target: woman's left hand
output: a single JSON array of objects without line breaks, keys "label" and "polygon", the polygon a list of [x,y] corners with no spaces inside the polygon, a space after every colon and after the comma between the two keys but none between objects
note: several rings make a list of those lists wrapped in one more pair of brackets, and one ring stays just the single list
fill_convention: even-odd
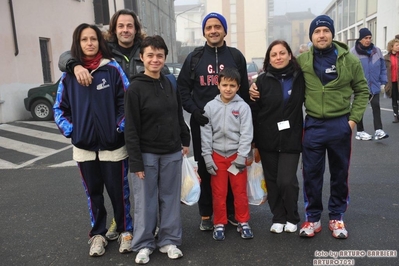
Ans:
[{"label": "woman's left hand", "polygon": [[140,179],[144,179],[145,175],[143,170],[142,172],[135,172],[135,173]]},{"label": "woman's left hand", "polygon": [[183,146],[182,153],[183,155],[187,155],[189,152],[189,147],[187,147]]}]

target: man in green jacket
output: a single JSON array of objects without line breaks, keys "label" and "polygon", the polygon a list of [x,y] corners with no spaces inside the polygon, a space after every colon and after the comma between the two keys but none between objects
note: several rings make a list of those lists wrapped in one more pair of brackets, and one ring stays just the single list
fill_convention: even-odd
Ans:
[{"label": "man in green jacket", "polygon": [[[321,231],[320,217],[323,209],[322,200],[323,177],[325,168],[325,156],[327,151],[328,155],[330,174],[330,196],[328,204],[329,214],[329,227],[334,238],[346,239],[348,234],[343,221],[343,215],[346,211],[349,200],[348,175],[350,161],[352,133],[357,123],[361,120],[367,104],[369,95],[368,87],[360,61],[354,55],[349,52],[347,45],[333,40],[335,31],[332,19],[325,15],[317,16],[311,23],[309,30],[309,37],[312,42],[312,46],[309,51],[301,54],[297,59],[303,71],[305,80],[305,106],[306,116],[304,126],[302,157],[303,161],[303,184],[306,220],[302,225],[299,233],[301,237],[313,237],[316,233]],[[250,89],[250,95],[253,100],[259,97],[256,86],[252,85]]]},{"label": "man in green jacket", "polygon": [[327,151],[328,155],[330,174],[330,196],[328,204],[329,214],[329,228],[332,232],[333,237],[343,239],[347,238],[348,234],[343,221],[343,217],[349,201],[348,178],[351,150],[352,133],[357,123],[361,120],[367,104],[369,95],[367,82],[364,75],[361,63],[354,55],[349,52],[347,45],[333,40],[334,36],[334,29],[333,20],[325,14],[317,17],[310,23],[309,36],[313,44],[309,51],[300,55],[298,61],[303,71],[306,85],[305,94],[305,106],[307,114],[304,125],[303,148],[303,180],[306,220],[303,224],[299,233],[301,237],[313,237],[315,233],[322,231],[320,219],[323,208],[322,199],[323,178],[325,167],[325,156]]}]

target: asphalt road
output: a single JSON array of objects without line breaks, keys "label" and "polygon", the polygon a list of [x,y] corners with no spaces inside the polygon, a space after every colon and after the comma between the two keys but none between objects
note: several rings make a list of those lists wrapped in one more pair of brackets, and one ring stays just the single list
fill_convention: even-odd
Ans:
[{"label": "asphalt road", "polygon": [[[399,141],[399,124],[391,124],[392,116],[390,99],[381,98],[381,102],[384,130],[390,134],[390,138],[380,141],[353,141],[353,148],[350,175],[350,191],[351,201],[345,217],[346,226],[349,232],[349,238],[345,240],[334,239],[328,229],[328,214],[326,210],[322,216],[323,230],[313,238],[309,239],[300,238],[297,233],[283,233],[278,235],[270,233],[271,217],[268,205],[251,206],[251,223],[254,233],[254,240],[243,240],[231,225],[227,226],[225,241],[218,242],[213,240],[211,232],[203,232],[199,230],[199,216],[197,206],[182,206],[183,242],[181,249],[185,256],[176,261],[168,259],[166,255],[156,251],[150,256],[149,265],[275,265],[279,266],[294,265],[399,265],[397,254],[399,247],[399,163],[398,159]],[[0,265],[118,265],[134,265],[135,253],[119,254],[117,242],[109,242],[104,256],[96,258],[89,257],[88,233],[90,224],[87,208],[87,201],[76,166],[53,168],[49,166],[71,160],[71,149],[67,149],[20,169],[0,170],[0,207],[2,216],[0,220]],[[373,134],[371,108],[367,107],[364,121],[367,132]],[[326,168],[323,198],[326,207],[329,193],[329,172]],[[304,219],[302,189],[299,200],[300,215]],[[298,168],[298,177],[302,185],[301,172]],[[107,208],[111,210],[108,199]]]}]

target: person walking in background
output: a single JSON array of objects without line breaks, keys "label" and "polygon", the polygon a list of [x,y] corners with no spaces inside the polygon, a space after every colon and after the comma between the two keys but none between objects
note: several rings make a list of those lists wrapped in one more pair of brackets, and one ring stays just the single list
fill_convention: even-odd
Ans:
[{"label": "person walking in background", "polygon": [[128,155],[126,150],[123,132],[124,128],[124,93],[129,83],[121,67],[114,61],[100,30],[96,26],[83,23],[76,28],[73,34],[71,53],[73,57],[78,59],[86,69],[90,70],[92,81],[88,87],[83,87],[73,74],[63,73],[58,89],[54,109],[55,122],[63,135],[71,140],[73,147],[73,159],[77,162],[88,199],[91,223],[89,256],[100,256],[104,254],[107,241],[104,237],[106,233],[107,212],[104,203],[104,184],[111,201],[117,226],[116,230],[121,236],[119,251],[122,253],[131,252],[132,230],[132,219],[130,215],[130,206],[128,184]]},{"label": "person walking in background", "polygon": [[[212,194],[214,217],[213,221],[214,225],[213,238],[218,241],[225,240],[225,231],[224,227],[227,223],[227,214],[226,201],[229,179],[234,197],[235,216],[238,222],[237,230],[243,239],[248,239],[253,238],[253,234],[248,222],[250,217],[247,193],[247,180],[246,159],[251,150],[251,144],[253,137],[253,131],[251,110],[248,104],[244,102],[242,98],[236,94],[239,88],[241,78],[239,72],[233,68],[225,68],[219,73],[218,80],[218,87],[220,94],[206,104],[204,108],[204,114],[210,121],[201,128],[202,155],[204,158],[207,170],[211,176],[211,180]],[[230,168],[237,168],[236,173]]]},{"label": "person walking in background", "polygon": [[387,47],[388,53],[384,57],[385,62],[387,70],[387,76],[388,82],[385,87],[385,91],[388,96],[392,98],[392,102],[393,114],[394,118],[393,123],[399,123],[398,110],[398,95],[399,97],[398,88],[399,64],[399,39],[395,38],[389,42]]},{"label": "person walking in background", "polygon": [[304,100],[304,92],[305,86],[303,74],[288,44],[282,40],[276,40],[271,43],[267,50],[263,67],[265,73],[259,76],[256,82],[260,97],[256,100],[256,105],[253,109],[255,134],[254,142],[259,151],[268,190],[268,202],[273,216],[270,231],[276,233],[297,231],[297,224],[300,220],[298,210],[298,202],[299,186],[296,174],[302,147],[303,113],[302,108]]},{"label": "person walking in background", "polygon": [[[158,35],[144,38],[141,44],[140,57],[144,64],[144,73],[140,73],[134,76],[125,97],[126,122],[125,133],[126,145],[129,156],[130,168],[132,175],[132,183],[134,199],[134,236],[132,244],[133,250],[138,253],[134,261],[138,264],[146,264],[149,260],[149,256],[157,246],[162,253],[167,253],[170,259],[178,259],[184,255],[178,247],[182,242],[182,226],[180,212],[181,176],[182,172],[182,156],[189,153],[190,134],[184,119],[180,96],[169,80],[161,72],[168,54],[168,49],[162,37]],[[159,215],[159,226],[158,239],[154,237]]]},{"label": "person walking in background", "polygon": [[[213,226],[212,217],[213,213],[212,202],[211,177],[206,168],[205,162],[201,155],[201,140],[200,127],[205,125],[209,122],[208,118],[204,115],[204,106],[219,93],[217,86],[218,73],[226,67],[232,67],[238,69],[241,78],[240,87],[238,94],[247,102],[249,98],[248,91],[249,86],[247,76],[246,61],[241,52],[232,47],[228,47],[224,40],[227,33],[227,23],[225,18],[221,14],[215,13],[209,13],[203,20],[202,24],[203,34],[206,40],[205,45],[198,50],[195,50],[187,56],[177,80],[177,84],[180,92],[184,109],[191,114],[190,122],[193,145],[194,157],[198,164],[198,173],[201,179],[201,195],[198,202],[199,212],[201,216],[200,230],[213,231]],[[233,197],[230,188],[227,199],[228,219],[230,223],[237,225],[237,221],[234,213]]]},{"label": "person walking in background", "polygon": [[[372,107],[374,128],[375,132],[374,137],[375,140],[379,140],[390,137],[383,129],[381,117],[380,101],[381,85],[385,85],[387,82],[387,74],[386,67],[381,50],[372,43],[372,34],[369,29],[365,28],[359,29],[359,37],[351,51],[361,62],[366,80],[367,80],[369,88],[369,101]],[[358,140],[371,140],[372,136],[364,131],[363,118],[362,118],[357,125],[357,133],[355,137]]]}]

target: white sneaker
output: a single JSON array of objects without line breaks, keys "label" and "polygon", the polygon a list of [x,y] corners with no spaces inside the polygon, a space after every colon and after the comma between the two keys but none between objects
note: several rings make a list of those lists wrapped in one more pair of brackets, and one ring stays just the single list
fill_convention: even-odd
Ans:
[{"label": "white sneaker", "polygon": [[176,247],[176,245],[174,245],[168,244],[170,245],[166,245],[160,248],[159,251],[162,253],[167,253],[169,258],[172,259],[177,259],[183,256],[183,254],[181,250]]},{"label": "white sneaker", "polygon": [[149,255],[152,254],[153,251],[147,248],[142,248],[144,249],[140,249],[140,250],[136,256],[135,261],[138,264],[147,264],[149,261],[150,260]]},{"label": "white sneaker", "polygon": [[371,140],[372,138],[372,136],[366,132],[364,131],[359,131],[361,132],[357,132],[357,135],[356,133],[355,139],[360,140]]},{"label": "white sneaker", "polygon": [[283,232],[285,224],[277,223],[273,223],[273,224],[270,229],[270,232],[277,233],[278,233],[278,234]]},{"label": "white sneaker", "polygon": [[329,223],[329,228],[332,232],[333,237],[340,239],[345,239],[348,237],[348,233],[342,220],[330,220]]},{"label": "white sneaker", "polygon": [[284,228],[284,231],[287,232],[292,233],[297,231],[297,225],[295,224],[289,223],[291,222],[286,222],[286,224]]},{"label": "white sneaker", "polygon": [[120,244],[119,251],[121,253],[127,253],[132,252],[132,243],[133,237],[132,233],[128,232],[124,232],[119,235],[118,243]]},{"label": "white sneaker", "polygon": [[91,237],[88,243],[90,245],[90,249],[89,254],[91,257],[102,256],[105,252],[105,247],[106,247],[108,243],[106,239],[101,235],[96,235],[92,237]]},{"label": "white sneaker", "polygon": [[302,224],[299,234],[302,237],[313,237],[315,234],[316,233],[320,232],[321,230],[322,229],[320,220],[316,222],[307,222],[307,221]]},{"label": "white sneaker", "polygon": [[384,139],[389,137],[389,135],[385,133],[382,129],[377,129],[375,132],[374,138],[376,139],[374,140],[379,140]]}]

